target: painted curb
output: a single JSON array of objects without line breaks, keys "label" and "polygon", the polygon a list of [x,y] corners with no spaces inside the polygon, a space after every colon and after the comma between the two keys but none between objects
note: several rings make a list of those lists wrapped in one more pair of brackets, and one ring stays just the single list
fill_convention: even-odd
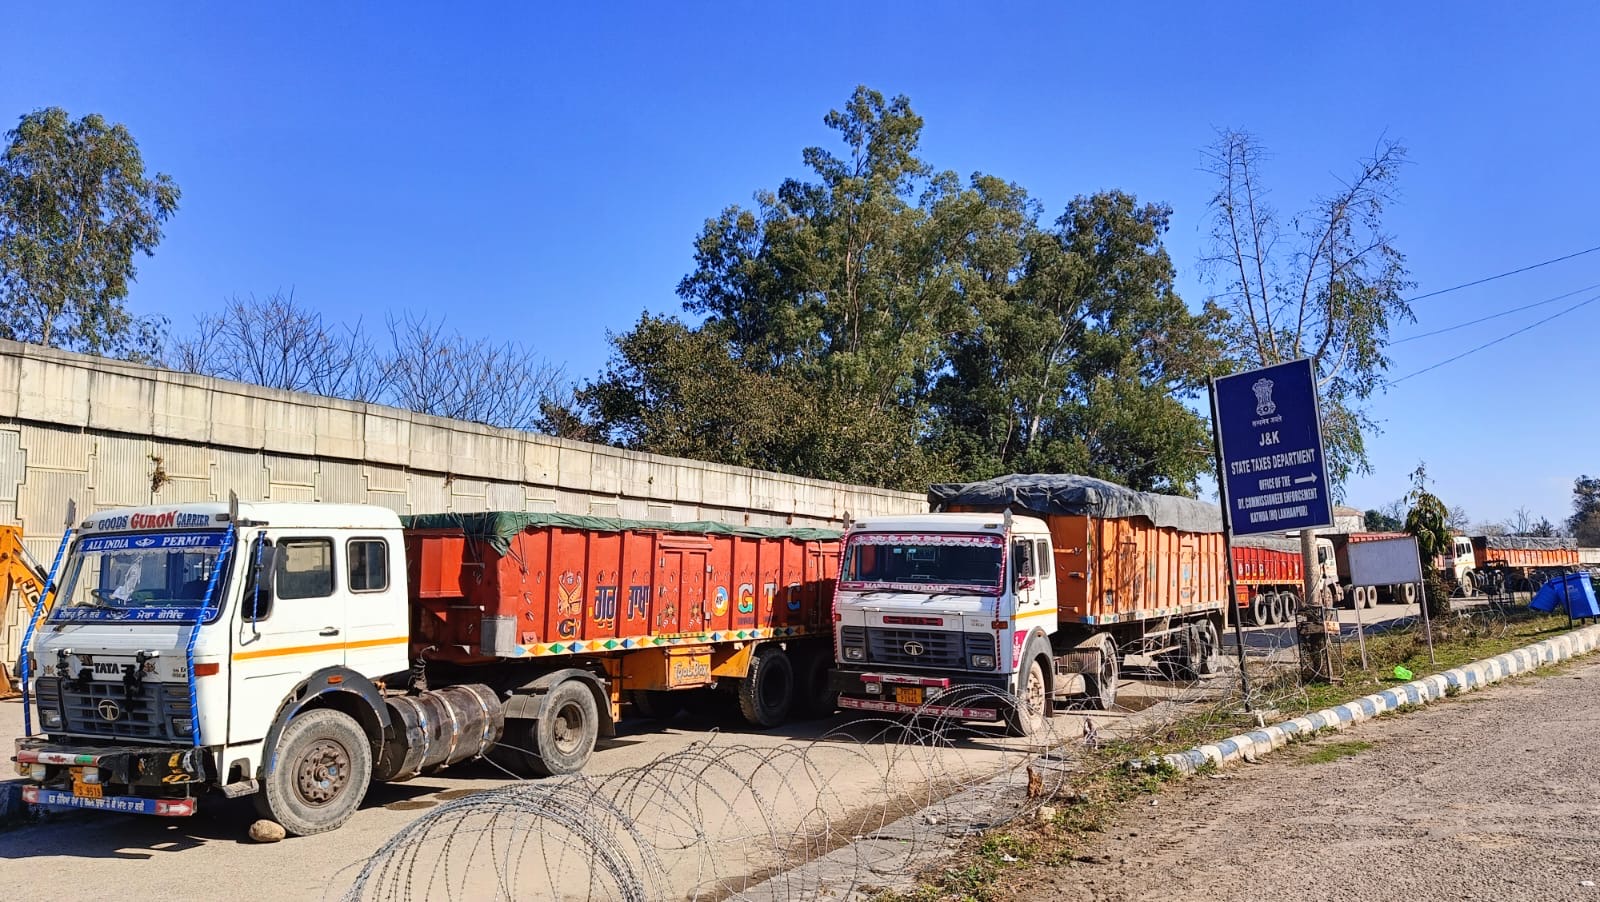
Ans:
[{"label": "painted curb", "polygon": [[1356,699],[1354,701],[1147,762],[1154,765],[1161,761],[1182,772],[1191,772],[1209,763],[1220,767],[1244,759],[1265,755],[1290,743],[1328,730],[1339,730],[1407,705],[1421,705],[1441,699],[1454,692],[1475,690],[1541,667],[1578,657],[1600,648],[1600,625],[1592,625],[1547,640]]}]

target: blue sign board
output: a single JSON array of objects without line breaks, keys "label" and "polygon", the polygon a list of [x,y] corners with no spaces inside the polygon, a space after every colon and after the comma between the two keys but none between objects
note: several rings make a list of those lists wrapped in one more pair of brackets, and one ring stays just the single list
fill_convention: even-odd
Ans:
[{"label": "blue sign board", "polygon": [[1233,535],[1252,535],[1333,526],[1331,493],[1322,443],[1315,374],[1310,359],[1303,359],[1217,379],[1213,383],[1213,410],[1219,450],[1222,496]]}]

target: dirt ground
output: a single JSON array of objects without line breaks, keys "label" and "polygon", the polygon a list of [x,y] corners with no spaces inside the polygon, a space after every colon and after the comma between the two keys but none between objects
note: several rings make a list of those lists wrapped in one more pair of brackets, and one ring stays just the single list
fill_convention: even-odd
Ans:
[{"label": "dirt ground", "polygon": [[1402,715],[1385,717],[1219,774],[1185,780],[1123,815],[1069,865],[1034,874],[1011,892],[1015,900],[1390,900],[1394,901],[1600,899],[1600,674],[1600,660],[1570,667],[1550,676],[1525,678]]}]

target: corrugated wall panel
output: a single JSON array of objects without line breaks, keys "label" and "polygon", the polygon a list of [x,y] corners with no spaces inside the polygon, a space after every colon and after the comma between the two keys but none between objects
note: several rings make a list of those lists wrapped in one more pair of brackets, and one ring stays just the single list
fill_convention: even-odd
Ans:
[{"label": "corrugated wall panel", "polygon": [[319,501],[330,503],[364,503],[367,496],[367,485],[366,476],[360,464],[326,461],[318,461],[316,476],[316,496]]},{"label": "corrugated wall panel", "polygon": [[28,454],[28,465],[32,468],[87,471],[94,444],[94,437],[83,432],[43,427],[24,423],[21,427],[21,444]]},{"label": "corrugated wall panel", "polygon": [[152,476],[155,464],[148,456],[151,452],[151,444],[148,439],[101,436],[97,442],[90,475],[98,508],[144,506],[152,503]]},{"label": "corrugated wall panel", "polygon": [[316,484],[316,460],[309,458],[288,457],[276,455],[266,455],[266,464],[271,484],[298,485],[314,488]]},{"label": "corrugated wall panel", "polygon": [[26,476],[27,455],[22,446],[22,436],[19,429],[11,428],[0,428],[0,501],[16,502],[19,487]]},{"label": "corrugated wall panel", "polygon": [[385,466],[366,464],[364,470],[368,492],[398,492],[404,494],[408,486],[408,475],[402,468]]},{"label": "corrugated wall panel", "polygon": [[38,469],[30,469],[27,479],[20,488],[17,505],[18,519],[24,527],[25,535],[31,537],[60,536],[69,499],[75,501],[79,522],[87,514],[97,510],[87,471],[78,472]]},{"label": "corrugated wall panel", "polygon": [[210,479],[213,462],[218,453],[209,447],[156,442],[150,453],[162,459],[163,467],[169,476],[175,478]]},{"label": "corrugated wall panel", "polygon": [[242,501],[264,500],[268,497],[270,482],[264,456],[258,453],[222,451],[217,454],[211,475],[212,493],[217,499],[226,499],[229,491],[235,492]]}]

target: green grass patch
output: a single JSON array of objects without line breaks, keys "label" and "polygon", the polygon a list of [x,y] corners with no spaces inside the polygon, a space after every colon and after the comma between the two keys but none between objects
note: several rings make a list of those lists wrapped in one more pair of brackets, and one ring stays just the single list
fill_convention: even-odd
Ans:
[{"label": "green grass patch", "polygon": [[1306,753],[1292,762],[1299,765],[1322,764],[1358,755],[1373,748],[1375,744],[1365,741],[1341,741],[1306,747]]}]

